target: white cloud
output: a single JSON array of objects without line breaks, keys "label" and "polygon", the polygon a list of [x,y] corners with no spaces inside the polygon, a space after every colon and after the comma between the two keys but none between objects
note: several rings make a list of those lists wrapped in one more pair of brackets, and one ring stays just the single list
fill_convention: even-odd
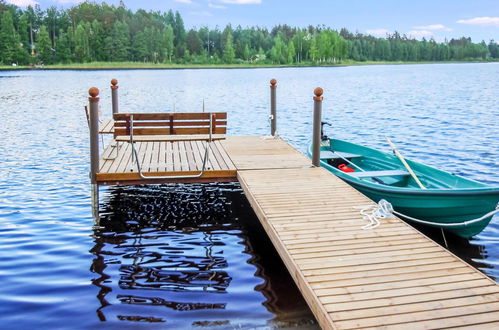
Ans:
[{"label": "white cloud", "polygon": [[433,32],[426,30],[412,30],[414,31],[409,31],[407,34],[408,37],[413,37],[411,38],[419,39],[433,37]]},{"label": "white cloud", "polygon": [[382,37],[386,37],[387,35],[393,33],[389,30],[380,28],[381,29],[372,29],[366,30],[366,33],[370,35]]},{"label": "white cloud", "polygon": [[441,24],[431,24],[433,25],[419,26],[415,26],[414,29],[421,30],[440,31],[451,31],[453,30]]},{"label": "white cloud", "polygon": [[8,3],[21,7],[25,7],[38,5],[39,3],[33,0],[7,0],[7,4]]},{"label": "white cloud", "polygon": [[192,0],[173,0],[176,2],[186,4],[192,4]]},{"label": "white cloud", "polygon": [[228,7],[221,5],[214,4],[210,2],[208,3],[208,7],[216,9],[225,9]]},{"label": "white cloud", "polygon": [[477,18],[473,18],[464,20],[458,20],[457,23],[464,24],[472,25],[485,26],[490,26],[499,27],[499,17],[475,17]]},{"label": "white cloud", "polygon": [[262,0],[220,0],[222,3],[233,4],[243,5],[246,4],[258,4],[262,3]]}]

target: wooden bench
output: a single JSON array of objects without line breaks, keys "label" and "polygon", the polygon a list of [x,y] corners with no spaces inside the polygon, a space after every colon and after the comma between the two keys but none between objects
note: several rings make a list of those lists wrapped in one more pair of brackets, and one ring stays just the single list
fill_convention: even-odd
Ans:
[{"label": "wooden bench", "polygon": [[[210,133],[212,139],[223,139],[226,133],[227,119],[227,112],[218,112],[216,113],[122,113],[114,114],[114,136],[117,141],[128,141],[132,135],[134,141],[158,141],[181,140],[208,140]],[[210,115],[211,117],[211,132],[210,131]]]},{"label": "wooden bench", "polygon": [[[143,179],[172,179],[199,178],[205,173],[209,155],[210,143],[216,139],[223,139],[226,133],[227,119],[227,113],[223,112],[215,113],[118,113],[113,115],[114,126],[113,132],[116,143],[116,158],[118,155],[120,142],[127,142],[131,144],[132,153],[131,158],[132,172],[134,164],[136,164],[139,176]],[[207,141],[202,164],[202,168],[199,173],[191,175],[171,175],[165,176],[145,175],[142,171],[138,153],[135,147],[135,142],[151,142],[199,141]]]}]

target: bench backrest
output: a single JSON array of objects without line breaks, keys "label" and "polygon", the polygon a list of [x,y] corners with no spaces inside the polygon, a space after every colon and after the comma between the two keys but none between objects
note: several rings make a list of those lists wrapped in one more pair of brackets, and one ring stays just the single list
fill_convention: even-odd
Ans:
[{"label": "bench backrest", "polygon": [[[133,135],[141,136],[148,135],[187,135],[210,134],[210,113],[118,113],[113,115],[114,121],[114,136],[123,136],[130,135],[132,124],[132,115],[133,117]],[[227,116],[227,112],[218,112],[216,113],[211,113],[212,117],[212,134],[226,134]]]}]

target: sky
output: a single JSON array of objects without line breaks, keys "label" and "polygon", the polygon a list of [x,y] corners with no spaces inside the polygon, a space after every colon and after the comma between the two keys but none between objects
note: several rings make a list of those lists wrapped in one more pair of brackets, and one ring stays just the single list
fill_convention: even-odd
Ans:
[{"label": "sky", "polygon": [[[324,25],[338,30],[344,27],[351,31],[382,37],[394,31],[420,39],[424,37],[442,41],[453,38],[471,37],[474,42],[494,40],[499,41],[499,0],[306,0],[139,0],[124,0],[125,5],[132,10],[140,9],[166,11],[170,9],[180,12],[187,28],[206,26],[213,27],[218,26],[222,28],[229,23],[235,26],[240,25],[244,27],[253,26],[272,27],[279,24],[286,24],[303,28],[309,25]],[[44,9],[53,6],[66,8],[81,2],[81,0],[6,0],[6,2],[22,6],[38,4]],[[118,5],[120,0],[107,0],[109,5]]]}]

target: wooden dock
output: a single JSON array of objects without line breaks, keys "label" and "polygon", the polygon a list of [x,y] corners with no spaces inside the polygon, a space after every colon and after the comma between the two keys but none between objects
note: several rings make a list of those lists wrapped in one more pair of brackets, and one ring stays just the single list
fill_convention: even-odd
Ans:
[{"label": "wooden dock", "polygon": [[[357,329],[372,328],[395,329],[435,329],[440,328],[499,329],[499,285],[474,268],[398,218],[383,219],[377,228],[363,229],[366,223],[358,209],[375,203],[323,168],[311,166],[311,161],[280,138],[255,136],[224,136],[227,113],[203,113],[123,114],[118,112],[117,99],[117,80],[112,80],[113,119],[98,123],[98,89],[91,87],[87,117],[90,129],[90,168],[94,217],[98,219],[98,185],[130,185],[169,182],[206,182],[239,181],[254,211],[322,328],[327,329]],[[314,90],[314,146],[318,147],[321,117],[322,88]],[[271,80],[271,131],[276,132],[275,99],[276,80]],[[112,139],[99,156],[99,134],[112,135]],[[132,144],[137,152],[142,177],[138,172],[137,160],[132,161]],[[319,164],[319,150],[314,153],[313,162]],[[197,136],[183,136],[179,134],[193,134]],[[204,162],[207,150],[208,160]]]},{"label": "wooden dock", "polygon": [[[281,139],[254,136],[242,137],[229,136],[225,139],[212,142],[209,170],[198,180],[202,182],[227,180],[240,182],[255,212],[322,328],[327,329],[390,328],[399,329],[410,323],[410,328],[426,328],[466,327],[490,329],[499,326],[499,285],[402,221],[396,218],[383,220],[379,227],[369,230],[361,229],[365,223],[357,208],[374,203],[323,168],[311,167],[310,160]],[[174,174],[199,172],[201,155],[205,141],[173,141],[169,142],[137,142],[143,166],[151,174]],[[143,184],[144,180],[128,169],[131,165],[129,147],[125,143],[116,159],[106,160],[112,148],[105,148],[98,176],[99,184]]]}]

